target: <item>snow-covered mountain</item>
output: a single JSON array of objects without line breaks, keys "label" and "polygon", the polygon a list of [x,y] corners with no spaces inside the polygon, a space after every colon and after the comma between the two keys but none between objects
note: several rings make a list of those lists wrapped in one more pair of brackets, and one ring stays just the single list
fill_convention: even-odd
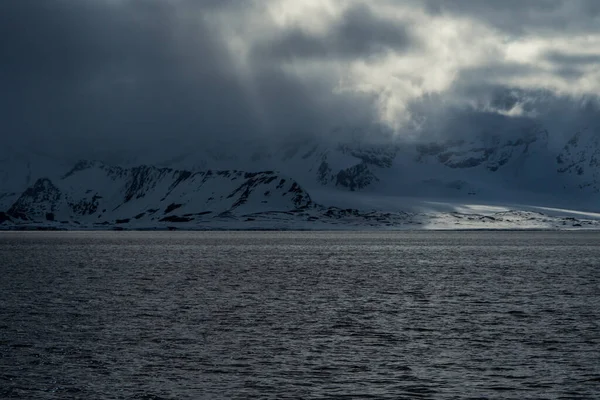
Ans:
[{"label": "snow-covered mountain", "polygon": [[595,197],[600,193],[600,138],[589,129],[578,132],[566,143],[557,156],[556,160],[558,167],[557,171],[566,176],[564,188],[570,191],[581,191]]},{"label": "snow-covered mountain", "polygon": [[328,202],[335,197],[346,205],[352,205],[353,193],[359,192],[375,195],[435,199],[463,199],[470,202],[524,202],[547,206],[574,207],[597,211],[600,207],[600,196],[597,189],[600,178],[598,163],[600,148],[597,132],[590,129],[576,135],[579,139],[550,137],[549,131],[537,124],[527,128],[501,135],[454,135],[453,140],[405,141],[400,138],[376,142],[358,139],[338,141],[315,137],[277,143],[244,143],[241,149],[230,149],[230,153],[224,154],[225,145],[215,145],[217,151],[207,148],[170,161],[166,165],[195,170],[208,167],[226,169],[257,170],[272,169],[293,177],[319,202]]},{"label": "snow-covered mountain", "polygon": [[[499,227],[571,227],[584,224],[572,217],[595,219],[600,208],[600,141],[595,129],[581,130],[561,141],[538,124],[504,135],[457,135],[449,141],[431,140],[407,141],[397,138],[375,141],[358,138],[340,140],[312,137],[255,143],[242,141],[234,145],[217,142],[184,152],[121,160],[117,165],[94,161],[73,162],[64,158],[8,152],[0,159],[0,221],[13,226],[35,225],[66,226],[144,228],[163,227],[179,224],[192,228],[212,227],[235,227],[242,222],[253,222],[258,227],[272,227],[273,221],[280,221],[287,228],[309,228],[332,225],[385,226],[487,227],[491,223]],[[580,214],[566,213],[565,209],[586,211]],[[455,215],[471,215],[474,219],[462,218]],[[531,221],[523,226],[517,221]],[[508,218],[505,213],[517,213]]]},{"label": "snow-covered mountain", "polygon": [[63,174],[71,168],[79,160],[54,156],[38,151],[25,151],[22,149],[16,149],[8,146],[0,147],[0,211],[5,211],[11,206],[26,188],[34,184],[37,179],[41,177],[57,177]]},{"label": "snow-covered mountain", "polygon": [[108,166],[98,162],[81,162],[59,179],[39,178],[33,185],[26,189],[5,213],[5,217],[16,223],[60,222],[64,224],[107,225],[135,223],[140,226],[161,226],[175,222],[188,222],[215,216],[229,218],[262,211],[286,211],[307,208],[313,205],[310,196],[293,180],[270,171],[252,173],[237,171],[211,171],[195,172],[143,166],[128,169]]}]

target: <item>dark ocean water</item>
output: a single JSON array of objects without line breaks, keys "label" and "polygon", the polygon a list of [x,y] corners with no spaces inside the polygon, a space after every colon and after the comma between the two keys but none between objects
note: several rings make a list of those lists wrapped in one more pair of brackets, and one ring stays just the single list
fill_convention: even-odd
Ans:
[{"label": "dark ocean water", "polygon": [[430,398],[434,399],[469,398],[600,398],[600,233],[417,232],[407,233],[220,232],[216,233],[73,232],[69,233],[0,233],[0,399],[135,399]]}]

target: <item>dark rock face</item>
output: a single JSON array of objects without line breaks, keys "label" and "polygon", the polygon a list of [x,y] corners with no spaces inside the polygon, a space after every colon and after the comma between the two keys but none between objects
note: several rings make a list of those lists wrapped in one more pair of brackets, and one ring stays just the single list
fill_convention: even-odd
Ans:
[{"label": "dark rock face", "polygon": [[192,172],[188,171],[177,171],[176,173],[177,177],[173,184],[170,186],[169,190],[171,191],[181,183],[193,176]]},{"label": "dark rock face", "polygon": [[[23,223],[87,224],[91,226],[127,224],[134,220],[146,225],[161,222],[191,222],[198,216],[230,214],[234,217],[238,209],[243,210],[243,205],[252,200],[252,209],[266,207],[271,201],[279,212],[312,205],[310,197],[296,182],[282,177],[273,171],[247,172],[234,170],[194,172],[144,166],[128,169],[107,166],[96,162],[80,162],[59,180],[56,185],[48,179],[41,179],[25,191],[2,217],[3,222],[19,220]],[[184,206],[187,214],[181,216],[172,214]],[[100,179],[100,185],[93,188],[93,179]],[[155,216],[162,211],[164,217]],[[284,197],[283,201],[275,195]],[[119,209],[118,214],[111,214]]]},{"label": "dark rock face", "polygon": [[4,212],[0,212],[0,224],[2,224],[6,222],[10,222],[12,221],[10,217]]},{"label": "dark rock face", "polygon": [[89,215],[93,214],[97,211],[99,204],[99,200],[102,199],[102,196],[96,194],[90,199],[82,199],[75,203],[69,203],[70,206],[76,214],[81,215]]},{"label": "dark rock face", "polygon": [[71,176],[77,172],[90,168],[93,164],[92,162],[84,160],[82,160],[77,163],[76,163],[74,167],[62,177],[63,179],[67,178]]},{"label": "dark rock face", "polygon": [[325,159],[321,162],[321,163],[318,169],[317,178],[318,182],[322,183],[320,184],[326,185],[329,181],[329,175],[330,177],[332,171],[329,165]]},{"label": "dark rock face", "polygon": [[181,207],[184,204],[180,204],[172,203],[165,209],[164,214],[168,214],[173,211]]},{"label": "dark rock face", "polygon": [[312,201],[309,196],[307,192],[302,189],[295,181],[287,192],[293,194],[293,201],[297,208],[303,207],[307,207],[312,205]]},{"label": "dark rock face", "polygon": [[193,218],[187,217],[173,216],[170,216],[160,219],[161,222],[188,222],[193,220]]},{"label": "dark rock face", "polygon": [[45,217],[47,213],[52,213],[56,211],[56,206],[62,195],[59,189],[47,178],[43,178],[37,180],[33,186],[27,189],[11,207],[8,211],[8,215],[18,219],[26,220],[32,217]]},{"label": "dark rock face", "polygon": [[341,186],[347,188],[351,191],[359,190],[364,188],[374,182],[379,180],[369,169],[365,162],[352,167],[339,171],[336,178],[336,186]]},{"label": "dark rock face", "polygon": [[586,129],[575,134],[566,144],[556,158],[557,170],[559,174],[575,176],[575,185],[580,189],[584,189],[589,192],[596,193],[600,192],[600,139],[591,132]]},{"label": "dark rock face", "polygon": [[356,164],[339,170],[333,166],[330,160],[331,152],[327,151],[322,154],[319,166],[316,169],[316,181],[325,186],[331,184],[351,190],[351,191],[360,190],[375,182],[379,181],[374,172],[378,169],[391,167],[399,149],[396,145],[381,146],[352,143],[353,144],[341,144],[335,149],[340,153],[355,159]]},{"label": "dark rock face", "polygon": [[487,136],[483,135],[469,141],[461,140],[454,140],[442,142],[434,142],[426,144],[417,144],[416,149],[416,162],[422,162],[432,160],[453,169],[467,169],[481,166],[492,172],[496,172],[513,160],[521,160],[531,154],[531,145],[535,144],[540,150],[548,145],[548,132],[539,126],[533,126],[520,133],[519,137],[508,140],[498,135]]},{"label": "dark rock face", "polygon": [[[152,182],[157,179],[151,179],[152,168],[145,166],[141,166],[132,169],[131,171],[130,180],[127,186],[125,198],[125,202],[129,202],[133,197],[139,198],[143,197],[149,188],[148,186],[152,187]],[[160,174],[164,174],[172,171],[169,169],[161,169],[156,171]]]},{"label": "dark rock face", "polygon": [[421,162],[428,157],[435,157],[438,162],[448,167],[456,169],[467,168],[473,168],[482,165],[486,167],[489,171],[495,172],[510,161],[514,157],[528,152],[531,144],[539,140],[543,140],[547,139],[547,131],[535,131],[515,140],[508,140],[502,143],[499,138],[493,138],[493,145],[487,146],[481,146],[474,143],[467,143],[462,140],[437,143],[422,144],[416,146],[417,154],[417,161]]},{"label": "dark rock face", "polygon": [[[270,171],[269,172],[257,174],[246,174],[246,181],[227,196],[227,198],[232,198],[239,195],[238,199],[231,208],[231,211],[246,203],[251,195],[260,187],[264,185],[267,185],[279,178]],[[283,197],[288,193],[294,193],[295,195],[293,201],[296,207],[305,206],[311,203],[310,197],[308,195],[295,181],[287,192],[282,193]],[[282,189],[286,183],[286,179],[280,179],[276,188],[278,189]]]},{"label": "dark rock face", "polygon": [[370,145],[354,146],[341,144],[338,149],[344,154],[348,154],[358,159],[363,163],[369,165],[384,168],[390,168],[396,156],[398,150],[397,146],[392,145],[382,146]]}]

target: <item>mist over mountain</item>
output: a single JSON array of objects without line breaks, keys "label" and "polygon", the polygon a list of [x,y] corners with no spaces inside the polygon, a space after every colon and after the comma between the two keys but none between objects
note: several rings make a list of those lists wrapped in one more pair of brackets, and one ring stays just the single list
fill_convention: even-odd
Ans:
[{"label": "mist over mountain", "polygon": [[[477,203],[522,209],[526,206],[555,207],[593,211],[600,209],[600,99],[600,6],[593,0],[482,2],[468,0],[436,1],[326,1],[270,0],[266,1],[118,0],[23,0],[0,3],[0,133],[0,211],[16,210],[15,205],[28,189],[48,190],[59,187],[63,200],[81,190],[82,180],[61,188],[65,175],[81,162],[129,171],[140,167],[205,174],[209,171],[238,171],[242,174],[270,172],[297,183],[318,206],[394,212],[419,212],[431,200],[461,204]],[[100,193],[105,186],[86,183],[86,190]]]}]

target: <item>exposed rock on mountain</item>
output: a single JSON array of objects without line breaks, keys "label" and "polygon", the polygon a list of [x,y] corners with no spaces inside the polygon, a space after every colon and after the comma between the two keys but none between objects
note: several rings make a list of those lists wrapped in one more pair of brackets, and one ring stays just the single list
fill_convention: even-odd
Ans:
[{"label": "exposed rock on mountain", "polygon": [[[99,162],[83,161],[66,166],[68,161],[34,155],[31,161],[5,153],[0,160],[2,185],[0,189],[0,223],[2,227],[41,224],[56,227],[64,226],[150,228],[178,225],[194,228],[210,226],[236,227],[235,223],[255,223],[257,227],[308,228],[344,224],[366,227],[377,226],[440,226],[439,221],[453,221],[451,226],[511,226],[562,227],[593,226],[582,222],[519,214],[514,217],[494,216],[471,219],[453,215],[463,215],[464,205],[502,206],[505,212],[526,212],[528,206],[591,212],[600,211],[600,139],[593,129],[582,130],[566,140],[554,137],[551,141],[547,130],[537,125],[525,130],[502,135],[471,135],[464,139],[438,142],[403,141],[397,138],[384,143],[368,143],[355,140],[341,143],[312,137],[285,143],[245,143],[208,147],[175,156],[171,154],[154,163],[163,167],[141,165],[125,160],[117,166]],[[519,225],[517,221],[538,221],[532,225]],[[434,217],[435,211],[447,217]],[[455,206],[438,206],[447,203]]]},{"label": "exposed rock on mountain", "polygon": [[477,141],[473,140],[468,142],[464,140],[452,141],[444,143],[435,143],[416,145],[418,156],[416,161],[423,162],[428,157],[435,157],[438,162],[450,168],[470,168],[482,166],[493,173],[510,162],[528,155],[533,144],[537,144],[542,148],[547,148],[548,132],[538,128],[513,140],[502,140],[498,137],[492,137],[487,144],[484,138]]},{"label": "exposed rock on mountain", "polygon": [[216,215],[237,215],[260,211],[285,211],[313,206],[309,195],[295,181],[281,176],[271,171],[252,173],[237,171],[211,171],[197,172],[142,166],[129,169],[109,166],[96,162],[81,162],[57,181],[53,182],[46,178],[40,178],[18,198],[6,214],[8,218],[24,221],[55,221],[101,224],[126,223],[133,220],[150,224],[161,222],[178,222],[191,221],[200,216],[211,214]]},{"label": "exposed rock on mountain", "polygon": [[370,171],[368,164],[363,162],[354,166],[339,171],[336,178],[336,185],[348,188],[351,191],[363,189],[375,181],[380,180]]},{"label": "exposed rock on mountain", "polygon": [[587,129],[575,134],[565,145],[556,158],[558,173],[570,176],[571,185],[568,186],[573,189],[582,189],[590,193],[600,193],[600,138],[590,130]]}]

